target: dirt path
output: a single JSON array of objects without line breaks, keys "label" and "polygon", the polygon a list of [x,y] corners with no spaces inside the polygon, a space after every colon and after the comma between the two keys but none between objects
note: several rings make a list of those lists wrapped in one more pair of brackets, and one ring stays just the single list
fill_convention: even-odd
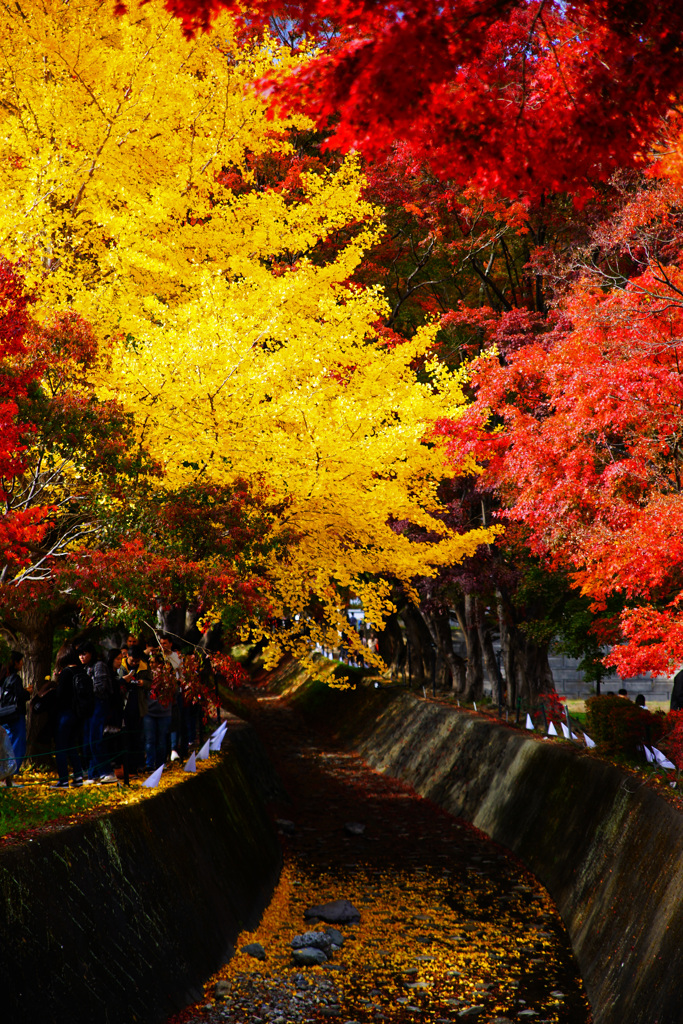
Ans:
[{"label": "dirt path", "polygon": [[[547,894],[518,862],[463,821],[452,818],[399,783],[370,769],[359,757],[327,748],[307,733],[301,721],[278,700],[265,699],[257,726],[291,798],[273,810],[280,822],[286,859],[282,879],[257,931],[239,937],[237,954],[206,987],[206,1000],[173,1019],[176,1024],[266,1024],[302,1024],[335,1018],[342,1024],[473,1021],[487,1024],[520,1021],[586,1024],[591,1017],[564,928]],[[359,924],[338,926],[346,941],[326,965],[300,968],[292,962],[291,938],[313,926],[304,922],[305,908],[341,898],[349,899],[362,915]],[[262,961],[239,950],[248,943],[261,943],[267,957]]]}]

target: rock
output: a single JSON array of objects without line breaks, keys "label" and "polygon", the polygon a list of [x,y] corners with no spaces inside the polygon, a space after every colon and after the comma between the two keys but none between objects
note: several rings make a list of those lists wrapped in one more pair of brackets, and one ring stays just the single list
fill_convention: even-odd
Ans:
[{"label": "rock", "polygon": [[252,957],[262,961],[266,961],[266,955],[265,950],[260,943],[252,943],[241,947],[241,951]]},{"label": "rock", "polygon": [[298,964],[304,966],[312,966],[321,965],[327,962],[327,957],[325,953],[322,949],[315,947],[302,947],[304,948],[293,949],[292,954],[294,961]]},{"label": "rock", "polygon": [[458,1016],[460,1018],[474,1017],[484,1013],[486,1008],[482,1005],[474,1005],[476,1006],[471,1006],[459,1011]]},{"label": "rock", "polygon": [[216,998],[224,998],[231,992],[231,982],[224,979],[220,979],[215,983],[214,994]]},{"label": "rock", "polygon": [[295,824],[290,820],[278,818],[275,821],[279,831],[287,836],[291,836],[295,834],[296,830]]},{"label": "rock", "polygon": [[290,945],[292,949],[313,948],[317,948],[323,950],[328,956],[331,952],[335,944],[330,936],[324,932],[318,931],[309,931],[301,935],[297,935],[291,940]]},{"label": "rock", "polygon": [[357,836],[362,835],[365,831],[366,827],[365,824],[357,822],[347,822],[344,826],[345,832],[350,835]]},{"label": "rock", "polygon": [[328,935],[331,940],[336,946],[341,947],[344,943],[344,937],[342,933],[337,929],[328,926],[323,929],[326,935]]},{"label": "rock", "polygon": [[311,907],[306,910],[304,916],[307,919],[316,919],[324,921],[331,924],[348,923],[356,923],[360,921],[361,914],[347,899],[340,899],[330,903]]}]

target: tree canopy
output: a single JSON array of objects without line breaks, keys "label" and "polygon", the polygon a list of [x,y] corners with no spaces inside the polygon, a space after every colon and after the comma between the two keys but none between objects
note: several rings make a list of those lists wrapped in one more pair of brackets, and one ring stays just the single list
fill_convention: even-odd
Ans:
[{"label": "tree canopy", "polygon": [[[338,588],[356,590],[378,623],[388,607],[388,589],[381,576],[389,571],[405,581],[472,552],[493,534],[485,529],[461,534],[446,525],[437,487],[446,470],[430,424],[463,403],[460,375],[431,358],[436,326],[427,324],[401,345],[391,345],[377,332],[386,304],[378,288],[353,283],[352,276],[381,231],[379,211],[363,198],[364,178],[357,158],[309,170],[289,167],[286,178],[263,188],[253,169],[253,158],[293,154],[295,133],[312,126],[301,114],[271,120],[264,100],[250,87],[276,66],[281,71],[310,59],[262,36],[244,44],[228,17],[217,20],[210,35],[187,41],[177,23],[154,3],[120,18],[101,4],[55,5],[41,6],[29,20],[11,9],[2,15],[0,39],[4,39],[3,199],[0,229],[5,255],[21,265],[26,285],[36,293],[35,315],[44,320],[64,309],[90,323],[100,354],[88,377],[98,400],[133,417],[136,444],[157,464],[161,488],[228,487],[245,478],[267,501],[274,545],[265,567],[270,622],[305,613],[314,598],[336,628],[341,605]],[[412,541],[394,524],[413,522],[422,534]]]}]

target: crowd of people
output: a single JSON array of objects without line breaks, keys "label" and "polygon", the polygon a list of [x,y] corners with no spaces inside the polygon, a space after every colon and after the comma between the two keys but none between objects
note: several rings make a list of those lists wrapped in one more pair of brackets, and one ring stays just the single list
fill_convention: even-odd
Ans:
[{"label": "crowd of people", "polygon": [[122,647],[110,647],[102,654],[91,641],[65,642],[58,650],[52,675],[32,698],[22,680],[23,655],[13,650],[7,663],[0,670],[0,722],[11,745],[15,771],[6,775],[5,784],[11,786],[25,761],[27,744],[27,710],[39,725],[36,731],[41,745],[51,748],[58,777],[54,788],[116,783],[118,768],[127,777],[159,768],[173,753],[182,758],[196,745],[202,722],[202,705],[186,682],[186,660],[169,636],[157,636],[144,646],[132,633]]}]

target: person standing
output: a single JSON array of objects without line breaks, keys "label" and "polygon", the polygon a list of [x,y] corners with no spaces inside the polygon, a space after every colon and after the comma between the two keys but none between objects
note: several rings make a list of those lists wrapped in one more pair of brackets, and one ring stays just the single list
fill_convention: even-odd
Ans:
[{"label": "person standing", "polygon": [[76,650],[72,642],[65,642],[57,653],[54,673],[56,684],[55,713],[55,755],[58,773],[58,781],[53,788],[67,788],[69,784],[69,761],[73,770],[73,787],[83,786],[83,775],[80,751],[82,720],[75,711],[77,703],[76,693],[79,687],[78,676],[84,673]]},{"label": "person standing", "polygon": [[119,671],[120,681],[125,690],[125,696],[123,706],[123,735],[124,759],[128,764],[130,773],[137,773],[143,765],[143,750],[144,744],[142,723],[147,712],[148,696],[152,681],[148,665],[143,659],[143,651],[138,645],[132,645]]},{"label": "person standing", "polygon": [[153,683],[149,696],[147,709],[144,719],[145,751],[145,762],[147,770],[152,771],[165,763],[167,755],[167,747],[171,728],[174,693],[177,687],[176,675],[172,664],[165,662],[162,652],[158,651],[152,655],[150,661]]},{"label": "person standing", "polygon": [[91,682],[93,694],[93,711],[83,722],[83,742],[84,764],[87,768],[87,777],[86,784],[99,783],[112,783],[117,781],[105,748],[104,730],[108,720],[113,691],[113,685],[107,665],[98,655],[97,651],[92,643],[86,642],[79,647],[79,659]]},{"label": "person standing", "polygon": [[[23,655],[17,651],[12,651],[8,663],[0,669],[0,722],[8,733],[14,752],[16,763],[16,773],[20,771],[26,752],[26,707],[30,698],[30,692],[24,688],[20,674],[23,662]],[[6,785],[11,785],[11,776],[6,781]]]}]

